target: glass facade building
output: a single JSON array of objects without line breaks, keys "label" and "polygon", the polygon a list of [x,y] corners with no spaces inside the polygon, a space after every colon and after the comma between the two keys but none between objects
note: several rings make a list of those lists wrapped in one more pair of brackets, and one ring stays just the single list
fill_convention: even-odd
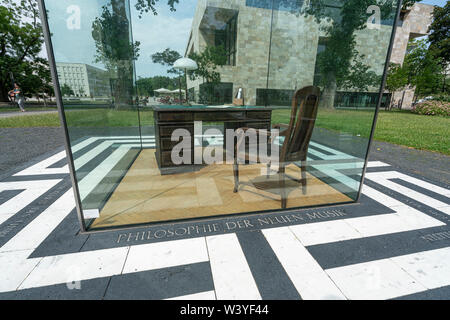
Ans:
[{"label": "glass facade building", "polygon": [[[359,1],[355,0],[183,0],[170,6],[166,1],[158,1],[149,8],[136,0],[39,0],[40,8],[61,120],[65,130],[67,151],[79,217],[83,232],[158,223],[306,208],[358,202],[378,110],[389,98],[383,88],[401,3],[396,0]],[[173,68],[174,62],[183,57],[193,60],[197,66],[189,70]]]}]

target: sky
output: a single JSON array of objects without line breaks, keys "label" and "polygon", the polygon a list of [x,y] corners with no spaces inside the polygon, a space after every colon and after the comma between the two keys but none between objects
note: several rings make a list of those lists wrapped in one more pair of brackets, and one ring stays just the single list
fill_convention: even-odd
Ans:
[{"label": "sky", "polygon": [[447,0],[426,0],[422,1],[422,3],[427,4],[434,5],[442,7],[446,4]]},{"label": "sky", "polygon": [[[183,56],[188,41],[196,6],[198,0],[182,0],[176,6],[176,12],[170,11],[166,0],[160,0],[156,6],[158,16],[151,13],[144,13],[142,18],[138,18],[138,13],[134,6],[137,0],[130,0],[132,29],[134,41],[140,41],[140,56],[136,63],[136,69],[137,77],[146,77],[158,75],[169,75],[166,67],[151,62],[151,55],[167,48],[178,51]],[[53,34],[52,39],[56,62],[79,62],[99,67],[104,69],[103,65],[95,62],[95,43],[92,37],[92,23],[101,13],[101,7],[106,0],[45,0],[49,14],[49,25]],[[441,6],[445,6],[446,0],[425,0],[421,3]],[[44,48],[42,55],[46,55]]]},{"label": "sky", "polygon": [[[182,0],[176,7],[176,12],[170,11],[166,1],[162,0],[156,4],[157,16],[150,13],[144,13],[141,19],[134,6],[137,0],[130,0],[133,41],[140,41],[140,56],[136,62],[137,77],[143,77],[159,75],[167,75],[167,68],[161,65],[152,63],[151,54],[163,51],[167,48],[178,51],[183,56],[188,41],[196,6],[197,0]],[[92,23],[101,13],[101,8],[105,0],[79,0],[75,2],[71,0],[47,0],[46,5],[48,12],[49,24],[52,34],[52,41],[56,62],[73,62],[89,64],[104,69],[103,64],[95,62],[95,43],[92,37]]]}]

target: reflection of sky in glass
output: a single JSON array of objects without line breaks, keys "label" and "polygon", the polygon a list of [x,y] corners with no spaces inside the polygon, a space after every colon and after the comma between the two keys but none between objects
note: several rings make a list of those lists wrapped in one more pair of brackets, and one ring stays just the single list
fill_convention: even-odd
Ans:
[{"label": "reflection of sky in glass", "polygon": [[70,0],[51,0],[45,2],[48,13],[50,29],[52,33],[52,41],[56,61],[60,62],[83,63],[100,67],[102,66],[94,63],[95,49],[95,44],[91,34],[92,30],[92,24],[96,17],[99,16],[101,7],[104,1],[82,0],[77,0],[76,5],[80,7],[80,20],[81,24],[79,29],[69,29],[67,25],[67,20],[72,14],[66,12],[69,6],[74,5],[74,1]]},{"label": "reflection of sky in glass", "polygon": [[[136,75],[142,77],[160,75],[167,75],[165,67],[151,62],[151,55],[169,48],[177,51],[183,56],[186,47],[196,6],[198,0],[182,0],[176,5],[176,12],[171,12],[166,0],[160,0],[156,5],[158,15],[154,15],[150,12],[143,14],[141,19],[134,6],[137,0],[130,0],[131,6],[133,35],[134,41],[140,41],[140,56],[136,63]],[[70,0],[47,0],[46,5],[49,12],[49,21],[51,30],[53,34],[53,43],[56,61],[61,62],[77,62],[102,67],[102,65],[94,63],[95,45],[91,35],[92,29],[92,22],[101,14],[101,7],[110,2],[106,0],[80,0],[76,1]],[[76,4],[81,8],[81,28],[76,30],[68,30],[66,21],[71,14],[66,11],[69,6]],[[272,0],[246,0],[246,5],[264,8],[271,6]],[[445,6],[446,0],[425,0],[421,3]],[[290,0],[294,6],[300,0]],[[275,6],[280,0],[274,0]],[[280,10],[287,9],[279,7]]]},{"label": "reflection of sky in glass", "polygon": [[[167,74],[167,68],[158,64],[153,64],[151,60],[151,55],[157,52],[163,51],[167,48],[178,51],[182,56],[185,52],[197,3],[197,0],[181,0],[179,4],[175,4],[176,12],[171,12],[166,0],[160,0],[156,6],[158,15],[154,16],[151,12],[143,14],[140,20],[138,11],[132,6],[132,23],[134,41],[140,41],[140,56],[136,63],[136,70],[137,76],[145,77],[150,76],[160,75],[173,77],[173,75]],[[131,5],[133,6],[136,0],[131,0]]]},{"label": "reflection of sky in glass", "polygon": [[[194,14],[197,0],[183,0],[176,4],[176,12],[171,12],[166,0],[156,5],[158,15],[154,16],[151,12],[145,13],[139,18],[135,6],[136,0],[131,0],[132,24],[134,41],[140,41],[140,56],[136,64],[137,76],[167,75],[165,67],[152,63],[150,56],[154,53],[170,48],[179,52],[183,55],[187,44]],[[53,34],[52,39],[56,62],[83,63],[103,68],[102,64],[94,63],[95,51],[95,43],[92,37],[92,23],[101,13],[101,7],[110,2],[103,0],[79,0],[75,2],[71,0],[46,0],[46,6],[48,10],[50,28]],[[79,29],[70,30],[67,26],[67,19],[72,15],[67,12],[67,8],[75,4],[81,8],[81,25]]]}]

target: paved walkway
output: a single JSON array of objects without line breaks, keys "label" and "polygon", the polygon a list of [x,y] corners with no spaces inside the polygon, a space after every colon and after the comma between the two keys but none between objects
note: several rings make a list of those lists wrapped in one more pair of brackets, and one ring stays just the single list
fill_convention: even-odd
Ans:
[{"label": "paved walkway", "polygon": [[[450,299],[450,186],[401,169],[393,163],[371,160],[360,204],[273,214],[261,214],[164,225],[86,235],[80,234],[64,151],[60,149],[55,153],[44,155],[17,170],[0,182],[0,299],[63,299],[320,299]],[[75,161],[82,167],[97,163],[91,174],[80,179],[81,186],[100,184],[106,167],[101,164],[121,161],[113,154],[124,137],[105,138],[99,137],[81,141],[76,146]],[[356,163],[347,168],[342,161],[351,157],[327,148],[327,154],[322,154],[323,160],[343,156],[335,170],[336,178],[347,174]],[[146,143],[151,144],[155,137],[146,137]],[[346,178],[343,183],[354,183]],[[125,137],[129,141],[137,137]]]},{"label": "paved walkway", "polygon": [[0,112],[0,118],[8,118],[20,116],[36,115],[43,114],[47,114],[56,113],[59,111],[55,110],[41,110],[43,111],[38,111],[14,112]]}]

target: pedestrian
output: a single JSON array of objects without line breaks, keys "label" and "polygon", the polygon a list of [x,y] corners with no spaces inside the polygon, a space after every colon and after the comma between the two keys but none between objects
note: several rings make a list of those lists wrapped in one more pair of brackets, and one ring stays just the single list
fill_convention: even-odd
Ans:
[{"label": "pedestrian", "polygon": [[25,106],[25,99],[22,90],[18,84],[16,83],[14,83],[14,89],[10,90],[9,93],[10,96],[14,96],[14,99],[15,101],[18,105],[22,113],[26,111],[24,108]]}]

